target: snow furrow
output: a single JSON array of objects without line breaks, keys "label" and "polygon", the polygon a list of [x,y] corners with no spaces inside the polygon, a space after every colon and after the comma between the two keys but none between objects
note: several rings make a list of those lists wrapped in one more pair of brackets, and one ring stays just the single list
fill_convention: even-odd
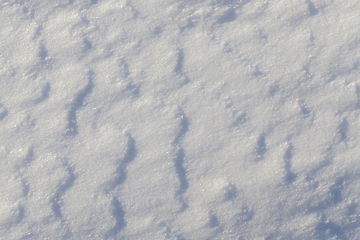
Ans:
[{"label": "snow furrow", "polygon": [[178,178],[179,184],[175,194],[175,198],[179,201],[180,205],[180,211],[183,211],[189,206],[184,198],[184,195],[188,188],[189,184],[187,178],[187,171],[184,165],[185,156],[185,152],[181,145],[182,140],[189,130],[189,121],[183,111],[180,107],[176,116],[178,123],[179,130],[175,138],[173,144],[174,144],[175,152],[174,165],[177,178]]},{"label": "snow furrow", "polygon": [[92,91],[94,87],[93,79],[94,75],[94,72],[90,71],[88,74],[88,82],[84,89],[83,89],[77,93],[75,99],[71,102],[70,107],[70,108],[67,115],[68,115],[67,120],[68,122],[66,130],[66,135],[70,136],[74,136],[78,134],[77,112],[84,105],[84,101],[87,95],[89,95]]}]

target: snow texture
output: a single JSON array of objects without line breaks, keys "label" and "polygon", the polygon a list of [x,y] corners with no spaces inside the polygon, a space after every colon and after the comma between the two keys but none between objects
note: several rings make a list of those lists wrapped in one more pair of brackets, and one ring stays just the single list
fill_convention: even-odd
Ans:
[{"label": "snow texture", "polygon": [[360,136],[360,1],[356,0],[117,0],[0,0],[0,209],[0,239],[7,239],[314,239],[360,239]]}]

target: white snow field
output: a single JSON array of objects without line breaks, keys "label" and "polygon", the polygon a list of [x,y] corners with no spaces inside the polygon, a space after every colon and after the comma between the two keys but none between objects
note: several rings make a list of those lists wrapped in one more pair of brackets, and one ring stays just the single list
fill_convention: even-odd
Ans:
[{"label": "white snow field", "polygon": [[237,239],[360,239],[360,0],[5,0],[0,1],[0,239]]}]

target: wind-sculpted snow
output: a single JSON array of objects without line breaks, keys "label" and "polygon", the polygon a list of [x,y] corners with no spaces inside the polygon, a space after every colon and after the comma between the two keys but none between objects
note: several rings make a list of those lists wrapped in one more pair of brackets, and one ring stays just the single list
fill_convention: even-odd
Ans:
[{"label": "wind-sculpted snow", "polygon": [[174,140],[175,154],[174,164],[176,173],[180,183],[178,188],[176,192],[176,197],[179,201],[181,205],[181,211],[183,211],[188,207],[186,202],[184,199],[183,195],[186,191],[188,189],[189,185],[187,178],[187,174],[186,170],[184,166],[185,156],[185,152],[181,145],[181,141],[182,139],[188,131],[189,129],[189,122],[187,118],[182,109],[179,109],[179,111],[176,117],[178,122],[179,126],[178,132]]},{"label": "wind-sculpted snow", "polygon": [[314,1],[202,0],[137,1],[96,0],[76,1],[5,0],[0,3],[0,181],[0,239],[360,239],[359,199],[360,173],[359,169],[360,53],[360,2],[355,0]]},{"label": "wind-sculpted snow", "polygon": [[78,134],[77,118],[76,114],[79,108],[83,106],[84,104],[84,99],[86,95],[90,94],[94,86],[93,79],[93,74],[94,74],[91,70],[88,74],[88,84],[76,95],[75,99],[71,102],[69,111],[68,112],[68,124],[66,132],[67,135],[72,136]]},{"label": "wind-sculpted snow", "polygon": [[284,160],[285,179],[286,182],[291,183],[295,181],[297,177],[295,173],[293,173],[291,169],[292,167],[291,160],[293,157],[293,146],[290,144],[286,150],[283,158]]},{"label": "wind-sculpted snow", "polygon": [[71,188],[76,178],[74,171],[71,166],[70,167],[66,160],[63,160],[64,167],[67,171],[68,177],[61,182],[56,188],[56,190],[54,194],[50,199],[50,203],[55,216],[61,219],[62,218],[61,207],[61,200],[62,196],[66,191],[67,189]]}]

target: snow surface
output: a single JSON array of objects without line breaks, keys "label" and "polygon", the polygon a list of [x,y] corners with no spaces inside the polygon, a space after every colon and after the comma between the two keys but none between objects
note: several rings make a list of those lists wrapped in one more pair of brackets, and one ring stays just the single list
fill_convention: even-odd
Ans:
[{"label": "snow surface", "polygon": [[0,0],[0,192],[0,239],[298,239],[360,239],[360,141],[360,27],[360,1],[355,0],[103,0]]}]

